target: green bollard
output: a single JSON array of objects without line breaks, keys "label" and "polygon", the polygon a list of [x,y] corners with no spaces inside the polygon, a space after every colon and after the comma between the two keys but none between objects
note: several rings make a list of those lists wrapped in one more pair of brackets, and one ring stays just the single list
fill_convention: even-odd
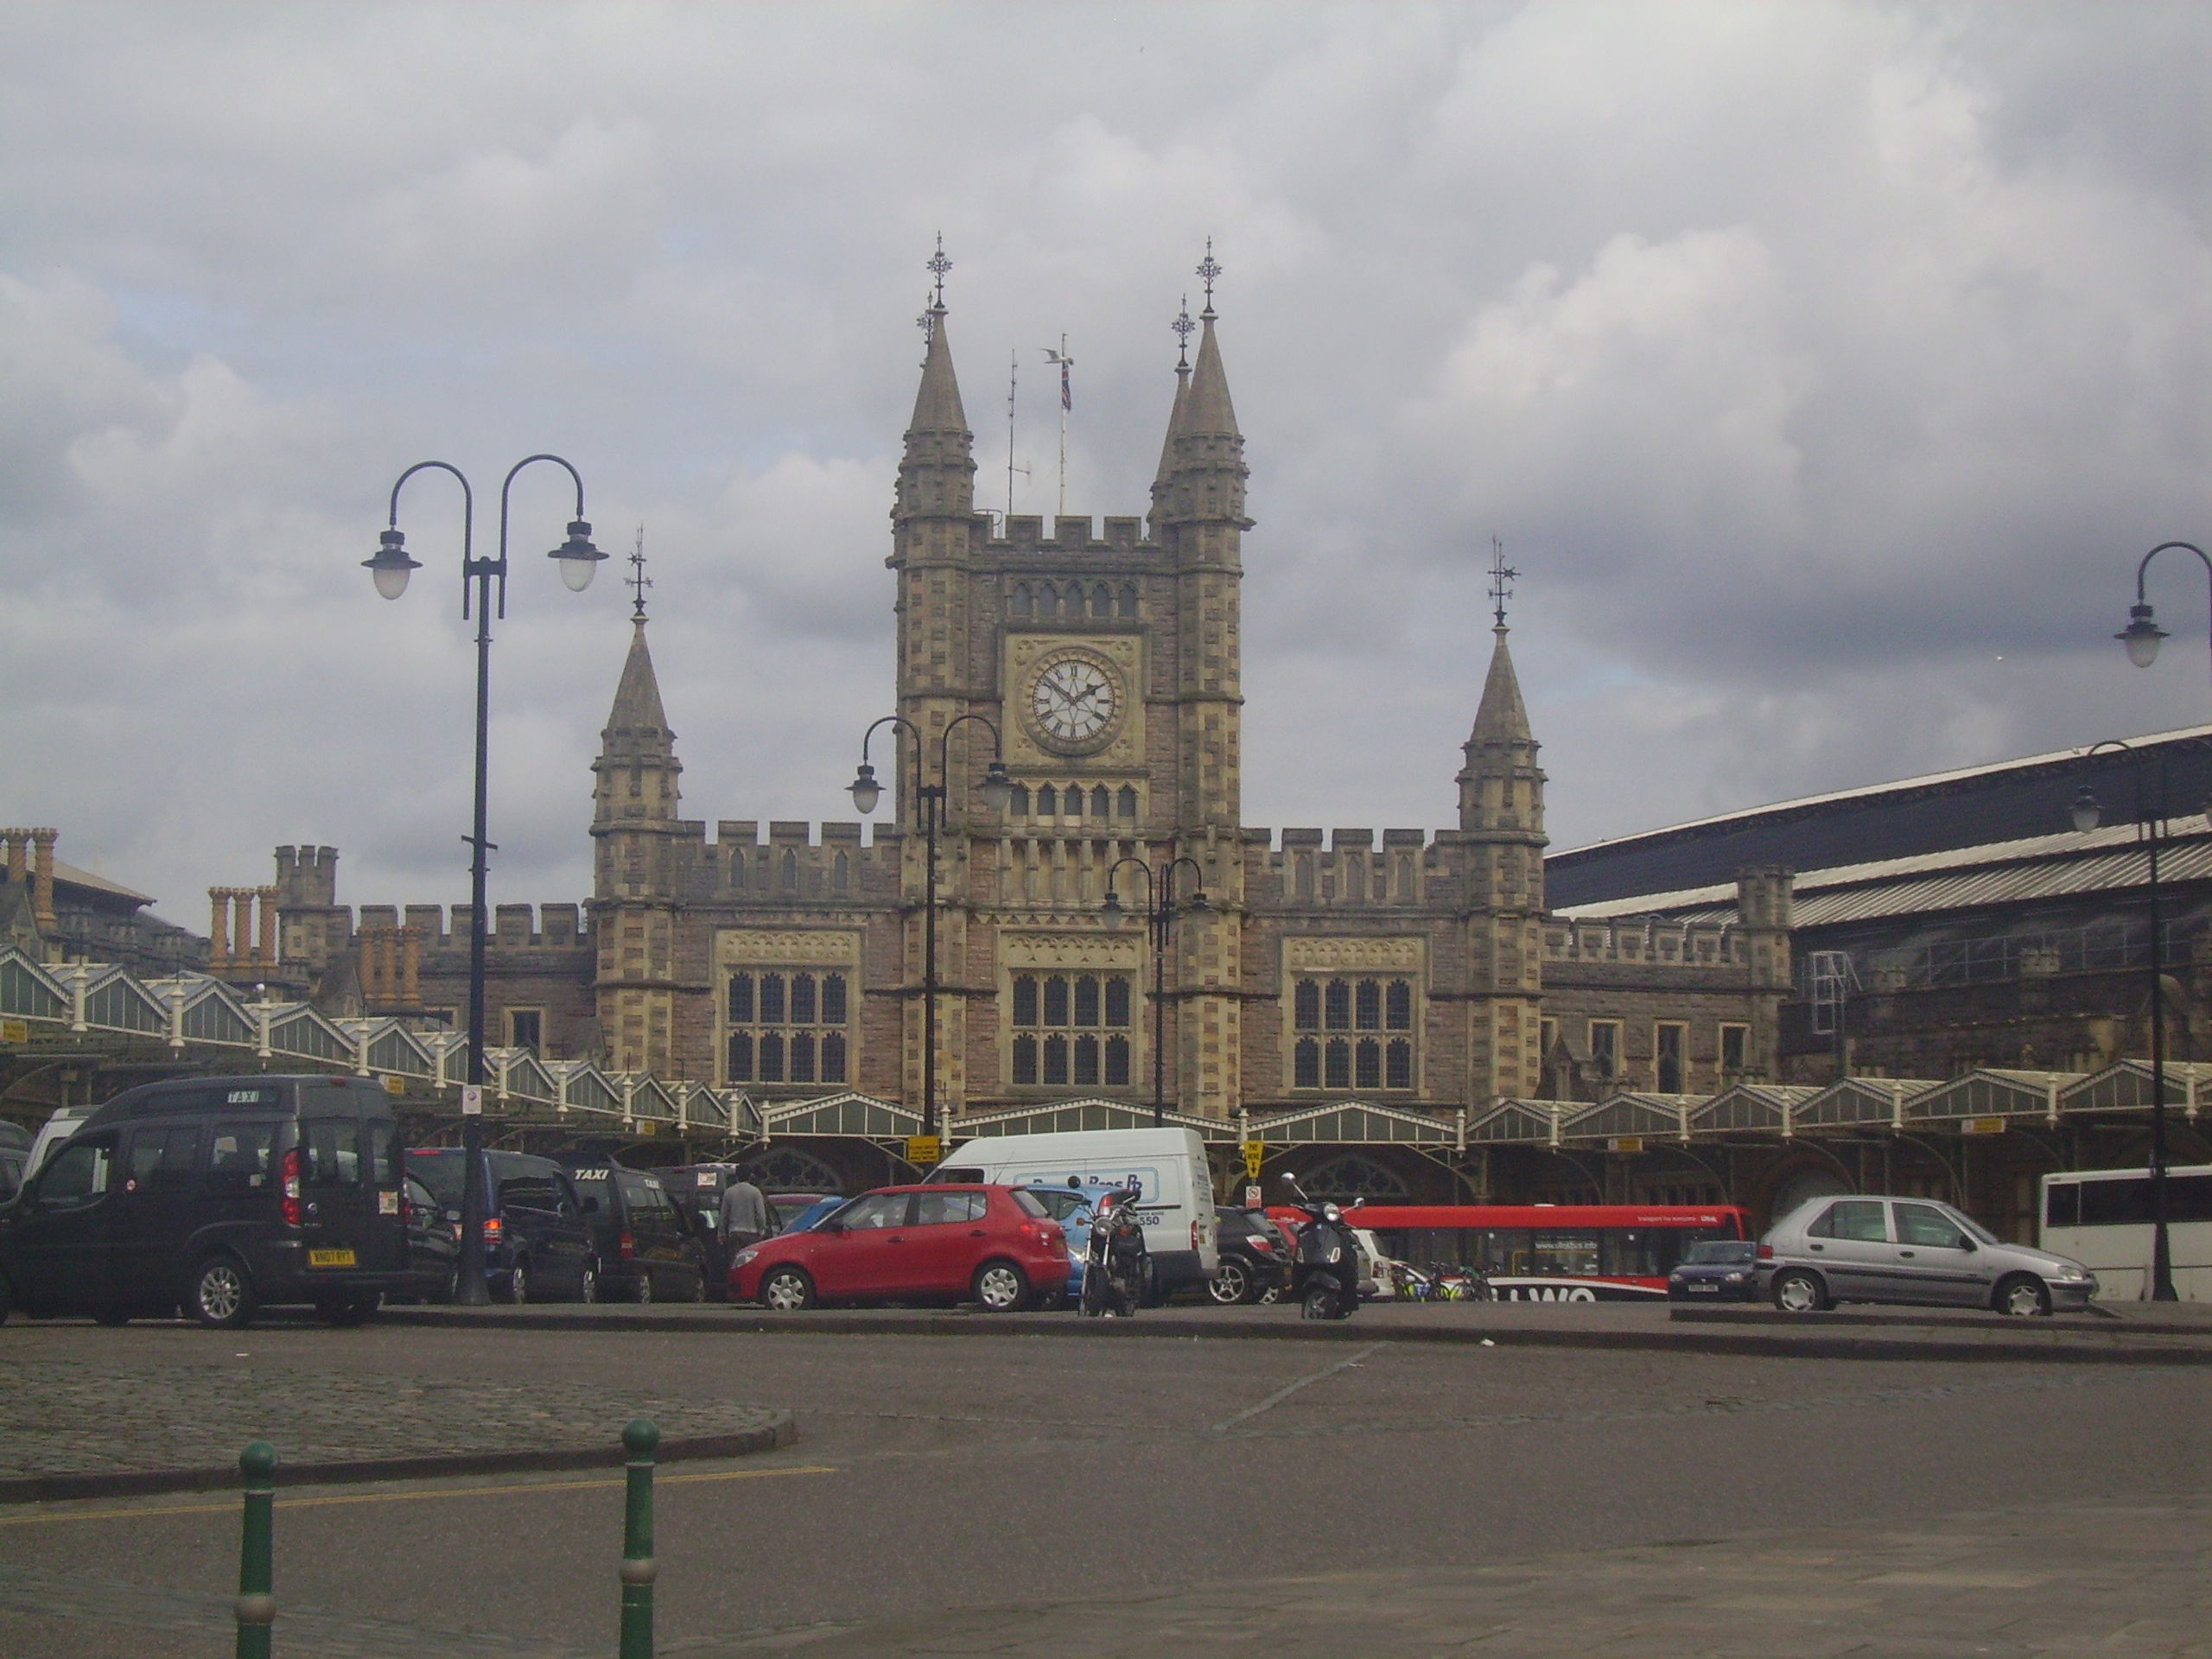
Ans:
[{"label": "green bollard", "polygon": [[654,1649],[653,1620],[653,1584],[657,1575],[653,1534],[653,1454],[660,1440],[659,1431],[651,1420],[638,1417],[626,1426],[621,1439],[627,1452],[624,1557],[619,1573],[622,1583],[619,1659],[652,1659]]},{"label": "green bollard", "polygon": [[270,1659],[275,1609],[273,1592],[273,1476],[278,1456],[273,1446],[259,1440],[251,1443],[241,1454],[238,1464],[245,1481],[238,1592],[235,1604],[237,1659]]}]

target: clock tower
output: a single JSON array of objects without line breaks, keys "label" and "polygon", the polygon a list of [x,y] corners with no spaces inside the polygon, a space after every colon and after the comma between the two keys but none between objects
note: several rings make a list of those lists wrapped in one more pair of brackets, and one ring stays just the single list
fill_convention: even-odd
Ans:
[{"label": "clock tower", "polygon": [[[974,504],[972,439],[957,386],[941,293],[926,316],[927,351],[892,516],[898,584],[899,711],[923,734],[925,781],[935,784],[939,739],[959,715],[981,715],[995,727],[1014,793],[1003,814],[988,810],[974,788],[993,753],[988,729],[973,721],[951,730],[938,877],[940,1101],[1049,1096],[1090,1088],[1123,1098],[1147,1093],[1155,1035],[1147,930],[1111,928],[1102,906],[1110,886],[1128,911],[1147,910],[1147,874],[1187,858],[1176,876],[1179,899],[1203,887],[1210,908],[1181,915],[1171,927],[1163,1008],[1167,1098],[1175,1109],[1225,1116],[1236,1101],[1243,884],[1239,783],[1241,702],[1239,592],[1246,466],[1215,328],[1207,257],[1208,303],[1198,322],[1178,320],[1184,344],[1149,517],[1009,516],[998,531]],[[918,905],[925,875],[916,835],[904,836],[909,901]],[[907,985],[919,981],[919,921],[908,927]],[[903,831],[913,794],[908,779],[898,792]],[[906,997],[907,1025],[921,1018],[917,999]],[[915,749],[900,744],[902,779]]]}]

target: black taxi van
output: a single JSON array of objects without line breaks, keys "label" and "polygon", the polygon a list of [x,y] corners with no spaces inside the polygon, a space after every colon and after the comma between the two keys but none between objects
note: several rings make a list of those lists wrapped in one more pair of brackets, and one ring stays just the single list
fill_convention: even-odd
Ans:
[{"label": "black taxi van", "polygon": [[11,1305],[32,1314],[87,1313],[106,1324],[182,1311],[210,1327],[241,1328],[264,1306],[310,1305],[333,1324],[359,1323],[376,1308],[384,1293],[409,1284],[408,1242],[401,1211],[401,1159],[397,1124],[384,1089],[368,1078],[254,1075],[169,1081],[136,1087],[99,1107],[0,1211],[0,1319]]}]

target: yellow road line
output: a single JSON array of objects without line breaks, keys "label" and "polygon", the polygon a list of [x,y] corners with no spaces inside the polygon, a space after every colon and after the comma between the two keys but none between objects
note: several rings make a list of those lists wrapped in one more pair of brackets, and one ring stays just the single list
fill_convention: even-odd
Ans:
[{"label": "yellow road line", "polygon": [[[296,1498],[278,1493],[276,1507],[285,1510],[414,1500],[611,1488],[626,1485],[626,1477],[545,1482],[522,1482],[463,1488],[429,1488],[403,1491],[340,1494]],[[236,1512],[240,1500],[234,1497],[226,1502],[159,1507],[46,1512],[0,1516],[0,1527],[50,1522]],[[656,1485],[690,1484],[833,1473],[839,1471],[830,1465],[800,1465],[772,1468],[656,1475]]]}]

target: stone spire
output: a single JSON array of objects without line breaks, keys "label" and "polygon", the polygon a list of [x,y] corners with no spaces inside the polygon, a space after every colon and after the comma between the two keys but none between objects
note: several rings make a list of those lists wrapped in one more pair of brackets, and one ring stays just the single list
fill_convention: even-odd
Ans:
[{"label": "stone spire", "polygon": [[592,764],[595,775],[595,823],[601,826],[628,822],[667,822],[676,818],[679,796],[677,781],[682,767],[675,754],[674,734],[669,729],[647,642],[645,620],[634,618],[632,639],[602,737],[601,755]]},{"label": "stone spire", "polygon": [[937,515],[965,515],[973,512],[973,435],[968,425],[950,351],[945,308],[940,296],[923,316],[929,335],[921,379],[899,467],[894,519]]},{"label": "stone spire", "polygon": [[1216,316],[1210,303],[1202,315],[1197,359],[1186,379],[1179,364],[1178,391],[1154,492],[1154,534],[1165,524],[1186,521],[1215,521],[1244,528],[1245,480],[1249,475],[1215,329]]},{"label": "stone spire", "polygon": [[1470,738],[1463,747],[1465,763],[1458,778],[1461,830],[1532,836],[1541,844],[1543,774],[1536,765],[1537,748],[1507,644],[1508,629],[1501,624],[1494,628],[1494,652]]}]

